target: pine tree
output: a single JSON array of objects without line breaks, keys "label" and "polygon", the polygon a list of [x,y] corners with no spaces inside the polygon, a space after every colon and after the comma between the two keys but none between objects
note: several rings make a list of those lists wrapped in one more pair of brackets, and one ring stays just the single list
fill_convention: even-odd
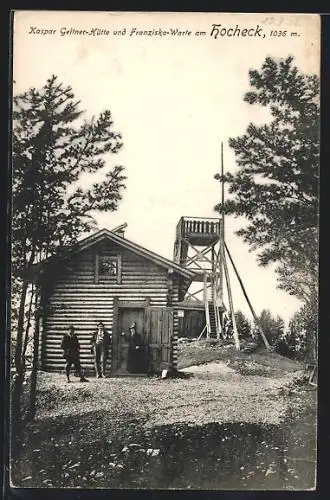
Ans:
[{"label": "pine tree", "polygon": [[262,327],[264,333],[270,345],[274,345],[279,337],[283,334],[284,330],[284,323],[283,319],[279,316],[273,317],[271,313],[268,309],[263,309],[260,315],[259,320]]},{"label": "pine tree", "polygon": [[234,196],[227,201],[225,208],[227,213],[243,217],[248,221],[248,225],[237,232],[250,246],[251,250],[258,250],[258,264],[265,265],[275,262],[278,266],[279,286],[300,298],[307,293],[313,293],[317,279],[318,257],[318,193],[319,169],[319,81],[316,75],[305,75],[294,66],[292,57],[277,61],[268,56],[260,69],[249,71],[251,90],[245,94],[244,100],[251,105],[266,107],[270,113],[270,122],[263,125],[255,125],[250,123],[245,134],[240,137],[230,139],[229,144],[235,153],[238,169],[235,174],[226,174],[225,179],[229,184],[229,193]]},{"label": "pine tree", "polygon": [[251,327],[250,323],[244,314],[239,310],[235,313],[236,324],[238,333],[240,337],[244,339],[251,338]]},{"label": "pine tree", "polygon": [[[56,76],[52,76],[40,90],[33,88],[13,98],[12,183],[12,277],[19,299],[16,331],[15,364],[18,381],[22,383],[25,367],[23,352],[24,316],[28,286],[26,272],[34,264],[58,254],[66,248],[75,244],[82,233],[90,231],[94,224],[93,211],[113,211],[117,209],[121,200],[126,178],[123,174],[123,166],[108,167],[110,155],[117,153],[122,146],[121,135],[113,130],[112,113],[108,110],[88,120],[83,120],[83,112],[80,108],[80,102],[76,100],[71,87],[59,82]],[[104,179],[82,188],[82,176],[92,179],[95,172],[102,174]]]}]

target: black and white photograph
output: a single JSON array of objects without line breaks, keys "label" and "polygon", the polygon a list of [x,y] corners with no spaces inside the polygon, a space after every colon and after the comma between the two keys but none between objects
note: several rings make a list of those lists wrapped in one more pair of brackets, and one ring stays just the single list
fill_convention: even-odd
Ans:
[{"label": "black and white photograph", "polygon": [[110,490],[202,490],[277,491],[316,490],[317,478],[318,299],[319,277],[320,35],[320,15],[312,14],[64,11],[58,10],[18,10],[13,12],[12,46],[11,175],[11,264],[9,341],[10,409],[9,482],[11,488]]}]

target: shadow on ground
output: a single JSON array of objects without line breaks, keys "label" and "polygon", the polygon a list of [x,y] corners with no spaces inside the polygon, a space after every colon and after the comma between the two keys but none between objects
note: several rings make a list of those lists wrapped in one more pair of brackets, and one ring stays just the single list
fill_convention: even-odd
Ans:
[{"label": "shadow on ground", "polygon": [[281,425],[274,425],[239,423],[212,423],[201,426],[186,424],[167,425],[149,429],[145,428],[144,422],[128,418],[126,422],[114,421],[98,430],[99,436],[91,442],[87,431],[98,417],[98,412],[84,415],[80,418],[67,416],[32,424],[26,431],[19,458],[12,466],[12,481],[15,486],[26,487],[106,488],[191,489],[295,490],[305,490],[314,488],[316,455],[315,444],[315,391],[302,391],[296,397],[309,402],[303,411],[290,411]]}]

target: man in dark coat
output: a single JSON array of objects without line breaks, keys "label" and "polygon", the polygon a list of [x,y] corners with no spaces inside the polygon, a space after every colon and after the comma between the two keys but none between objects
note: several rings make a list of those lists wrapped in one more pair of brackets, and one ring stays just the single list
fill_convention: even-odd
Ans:
[{"label": "man in dark coat", "polygon": [[106,365],[109,354],[110,338],[109,333],[105,330],[103,322],[99,322],[96,330],[93,334],[91,340],[92,348],[91,350],[94,356],[96,374],[98,378],[104,378],[106,373]]},{"label": "man in dark coat", "polygon": [[128,372],[133,373],[143,373],[144,369],[144,347],[142,343],[142,339],[140,334],[137,331],[136,327],[136,323],[133,323],[129,329],[129,333],[128,342],[129,342],[127,367]]},{"label": "man in dark coat", "polygon": [[74,327],[70,325],[68,333],[64,334],[61,345],[63,352],[63,356],[66,361],[66,365],[65,370],[68,382],[70,382],[70,371],[73,364],[76,372],[80,377],[80,381],[85,382],[89,381],[84,377],[82,370],[80,362],[80,346],[78,338],[74,331]]}]

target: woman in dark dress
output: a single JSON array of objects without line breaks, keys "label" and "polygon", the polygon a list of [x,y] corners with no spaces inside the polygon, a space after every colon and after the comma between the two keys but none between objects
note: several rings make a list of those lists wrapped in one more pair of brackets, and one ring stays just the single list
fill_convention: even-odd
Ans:
[{"label": "woman in dark dress", "polygon": [[144,373],[144,347],[142,341],[141,335],[137,331],[136,327],[136,323],[133,323],[129,329],[129,335],[128,340],[129,342],[128,353],[127,370],[131,373]]}]

